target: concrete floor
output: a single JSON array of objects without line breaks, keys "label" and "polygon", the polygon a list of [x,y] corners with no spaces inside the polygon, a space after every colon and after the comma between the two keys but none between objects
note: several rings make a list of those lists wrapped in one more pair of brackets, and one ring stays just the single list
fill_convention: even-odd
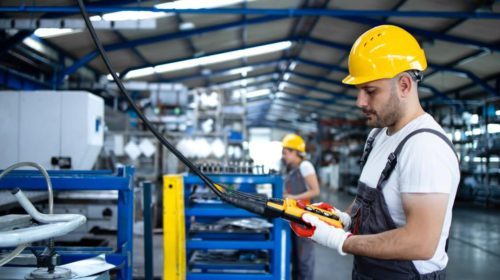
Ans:
[{"label": "concrete floor", "polygon": [[[487,209],[482,206],[466,205],[458,203],[455,206],[449,248],[449,262],[447,272],[447,279],[499,279],[500,271],[500,209]],[[337,252],[317,244],[316,251],[316,271],[315,280],[351,279],[352,256],[340,257]],[[140,226],[139,224],[134,244],[134,279],[143,279],[143,252]],[[353,196],[343,193],[334,193],[324,190],[320,200],[330,203],[343,210],[353,200]],[[155,277],[161,277],[163,267],[162,234],[154,234],[154,271]]]}]

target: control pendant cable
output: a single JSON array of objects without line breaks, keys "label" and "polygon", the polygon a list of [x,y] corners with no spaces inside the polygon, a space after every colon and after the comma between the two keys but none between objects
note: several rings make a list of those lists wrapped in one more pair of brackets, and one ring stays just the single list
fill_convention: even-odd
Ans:
[{"label": "control pendant cable", "polygon": [[[220,184],[216,184],[169,142],[148,120],[134,102],[128,93],[123,84],[112,67],[109,59],[100,41],[90,20],[85,6],[82,0],[77,0],[81,14],[89,31],[93,41],[97,48],[110,74],[117,85],[121,94],[127,101],[147,128],[153,133],[156,138],[195,174],[218,196],[224,201],[235,206],[265,217],[274,218],[280,217],[306,226],[310,226],[301,220],[301,215],[306,211],[319,215],[323,219],[327,216],[332,216],[331,212],[320,213],[322,210],[315,207],[307,206],[308,209],[297,207],[296,201],[288,199],[267,198],[259,195],[251,194],[229,189]],[[326,221],[334,225],[340,225],[338,217],[334,215]],[[311,211],[312,207],[314,211]]]}]

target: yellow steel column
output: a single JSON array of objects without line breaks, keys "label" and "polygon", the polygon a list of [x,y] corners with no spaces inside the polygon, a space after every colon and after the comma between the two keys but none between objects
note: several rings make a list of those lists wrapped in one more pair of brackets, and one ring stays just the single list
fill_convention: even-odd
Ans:
[{"label": "yellow steel column", "polygon": [[186,262],[185,239],[184,196],[184,190],[183,177],[180,175],[163,175],[163,225],[164,247],[164,274],[163,279],[167,280],[184,280],[186,277]]}]

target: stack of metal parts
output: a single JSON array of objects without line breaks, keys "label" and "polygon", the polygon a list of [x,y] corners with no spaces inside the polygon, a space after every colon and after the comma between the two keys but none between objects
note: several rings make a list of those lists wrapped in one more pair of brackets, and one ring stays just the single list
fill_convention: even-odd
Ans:
[{"label": "stack of metal parts", "polygon": [[[224,202],[217,195],[207,188],[202,188],[204,187],[199,188],[198,185],[194,185],[189,196],[188,201],[189,205],[198,204],[223,204]],[[243,188],[241,185],[234,185],[233,188],[240,191],[245,187],[243,184]],[[255,194],[258,196],[267,197],[265,194]]]},{"label": "stack of metal parts", "polygon": [[226,272],[237,273],[269,273],[269,256],[267,251],[261,250],[216,250],[206,251],[196,250],[190,257],[188,265],[190,270],[194,272],[203,270],[212,273],[222,273]]},{"label": "stack of metal parts", "polygon": [[267,220],[259,218],[245,218],[241,219],[233,218],[224,218],[214,222],[210,221],[204,222],[195,221],[190,224],[188,234],[190,239],[206,239],[229,240],[265,240],[269,238],[270,230],[274,225],[270,223]]},{"label": "stack of metal parts", "polygon": [[198,164],[198,168],[204,173],[217,174],[244,174],[265,175],[273,174],[277,173],[273,170],[266,170],[264,165],[254,165],[253,163],[246,161],[235,161],[225,164],[218,162],[205,162]]}]

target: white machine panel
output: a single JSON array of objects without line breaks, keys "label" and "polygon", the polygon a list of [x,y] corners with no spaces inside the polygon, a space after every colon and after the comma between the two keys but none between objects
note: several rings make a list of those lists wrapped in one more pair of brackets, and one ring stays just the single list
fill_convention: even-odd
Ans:
[{"label": "white machine panel", "polygon": [[92,168],[99,154],[103,144],[104,118],[104,103],[103,99],[88,92],[80,91],[0,91],[0,148],[0,169],[3,169],[14,163],[22,161],[34,161],[49,169],[55,169],[51,162],[51,157],[71,157],[72,169],[87,170]]}]

